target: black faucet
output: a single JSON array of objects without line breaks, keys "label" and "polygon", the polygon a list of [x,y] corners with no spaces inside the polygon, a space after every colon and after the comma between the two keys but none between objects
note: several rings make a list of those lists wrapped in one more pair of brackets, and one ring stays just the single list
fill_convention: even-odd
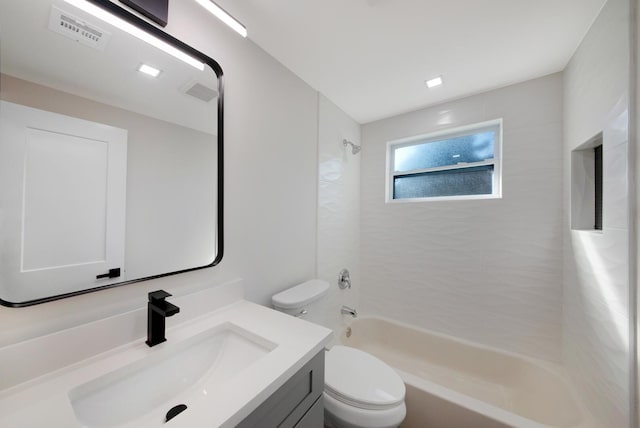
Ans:
[{"label": "black faucet", "polygon": [[146,344],[151,347],[166,341],[165,334],[165,318],[172,316],[180,311],[180,308],[164,300],[172,295],[163,290],[157,290],[148,294],[149,299],[148,306],[148,332]]}]

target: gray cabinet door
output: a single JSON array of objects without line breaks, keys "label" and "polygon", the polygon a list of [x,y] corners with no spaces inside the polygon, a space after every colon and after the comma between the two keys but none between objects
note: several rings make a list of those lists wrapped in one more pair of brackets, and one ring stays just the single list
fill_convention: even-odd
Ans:
[{"label": "gray cabinet door", "polygon": [[323,396],[321,395],[312,407],[307,412],[294,428],[322,428],[324,425],[324,413]]},{"label": "gray cabinet door", "polygon": [[[324,349],[315,356],[301,369],[296,373],[280,388],[236,427],[243,428],[292,428],[298,426],[306,428],[322,428],[323,403],[321,397],[324,386]],[[316,418],[320,415],[319,424]]]}]

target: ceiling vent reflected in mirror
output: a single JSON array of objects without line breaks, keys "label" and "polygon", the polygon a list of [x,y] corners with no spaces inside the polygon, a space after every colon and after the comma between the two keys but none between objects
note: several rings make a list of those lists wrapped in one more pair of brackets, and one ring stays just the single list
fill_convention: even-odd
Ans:
[{"label": "ceiling vent reflected in mirror", "polygon": [[49,29],[84,45],[103,51],[108,43],[111,34],[101,29],[97,26],[88,23],[67,12],[63,11],[56,6],[52,6],[49,21]]},{"label": "ceiling vent reflected in mirror", "polygon": [[186,86],[185,91],[186,94],[205,102],[209,102],[218,97],[218,92],[214,89],[208,87],[200,83],[196,82],[194,83],[192,82]]}]

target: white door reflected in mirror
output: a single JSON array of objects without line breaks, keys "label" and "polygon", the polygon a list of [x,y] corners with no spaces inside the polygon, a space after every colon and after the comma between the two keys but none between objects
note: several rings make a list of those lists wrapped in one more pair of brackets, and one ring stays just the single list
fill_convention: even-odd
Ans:
[{"label": "white door reflected in mirror", "polygon": [[[2,260],[2,282],[11,285],[3,297],[11,301],[23,301],[37,298],[54,284],[64,283],[67,292],[72,292],[80,285],[91,283],[102,285],[122,280],[117,278],[96,280],[96,276],[113,268],[124,268],[127,147],[127,131],[122,129],[7,102],[0,101],[0,167],[1,205],[4,209],[5,251]],[[57,284],[54,292],[61,291]]]},{"label": "white door reflected in mirror", "polygon": [[[95,7],[106,10],[202,62],[203,67],[196,68],[63,0],[4,0],[0,2],[0,84],[0,129],[0,304],[17,308],[112,286],[216,265],[222,257],[221,233],[222,139],[222,70],[216,61],[168,36],[156,32],[155,28],[107,0],[88,0]],[[160,71],[155,79],[138,71],[142,63]],[[99,43],[79,43],[77,35],[92,39],[98,37]]]}]

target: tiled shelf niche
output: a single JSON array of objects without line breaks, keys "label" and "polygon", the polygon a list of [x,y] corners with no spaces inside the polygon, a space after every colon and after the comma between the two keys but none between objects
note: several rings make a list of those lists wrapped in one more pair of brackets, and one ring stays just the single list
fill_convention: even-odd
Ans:
[{"label": "tiled shelf niche", "polygon": [[603,215],[602,205],[603,189],[603,154],[602,149],[603,139],[601,132],[572,151],[571,156],[571,230],[582,230],[601,231]]}]

